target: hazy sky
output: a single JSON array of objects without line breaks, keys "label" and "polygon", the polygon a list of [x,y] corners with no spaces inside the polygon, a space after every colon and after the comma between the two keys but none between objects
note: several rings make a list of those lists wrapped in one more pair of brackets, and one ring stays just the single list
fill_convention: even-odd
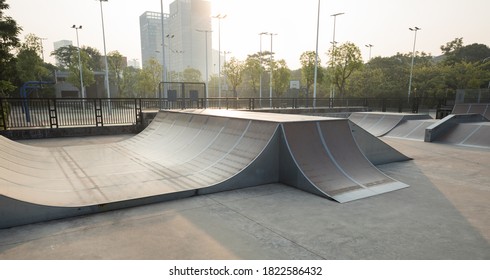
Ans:
[{"label": "hazy sky", "polygon": [[[346,14],[337,17],[336,32],[336,42],[343,43],[349,40],[360,47],[365,61],[369,55],[369,49],[364,45],[373,44],[372,56],[391,56],[398,52],[407,53],[412,51],[414,35],[408,28],[416,26],[422,28],[417,34],[416,50],[440,55],[440,46],[458,37],[463,37],[464,44],[481,43],[490,46],[490,0],[321,0],[319,54],[324,66],[327,60],[326,54],[333,36],[333,18],[329,15],[341,12]],[[258,52],[260,47],[259,33],[265,31],[279,34],[273,38],[273,48],[277,59],[285,59],[290,68],[295,69],[300,67],[299,58],[302,52],[315,49],[318,0],[212,0],[212,15],[223,14],[228,15],[221,23],[221,51],[231,51],[231,55],[243,60],[249,54]],[[76,44],[75,30],[70,27],[74,24],[83,26],[79,33],[80,44],[92,46],[103,52],[100,6],[97,0],[6,0],[10,7],[6,14],[13,17],[23,29],[21,39],[30,32],[47,39],[43,41],[46,60],[53,49],[53,42],[64,39],[71,40]],[[110,0],[103,3],[106,34],[107,51],[117,50],[130,59],[141,59],[139,25],[139,16],[146,11],[160,11],[160,0]],[[218,49],[218,21],[213,19],[213,48]],[[263,36],[263,50],[270,50],[270,36]],[[170,3],[174,0],[163,0],[164,12],[168,12]]]}]

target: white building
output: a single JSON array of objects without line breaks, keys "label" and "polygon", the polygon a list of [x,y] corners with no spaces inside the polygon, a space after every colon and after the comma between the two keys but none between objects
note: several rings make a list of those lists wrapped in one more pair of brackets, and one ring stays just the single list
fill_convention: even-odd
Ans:
[{"label": "white building", "polygon": [[[212,43],[211,24],[211,2],[204,0],[176,0],[171,3],[169,9],[171,14],[164,14],[164,25],[165,63],[168,73],[175,72],[182,72],[187,68],[193,68],[200,71],[202,79],[205,80],[206,66],[206,55],[208,59],[208,71],[210,76],[213,71]],[[163,55],[161,46],[162,42],[161,21],[161,13],[151,12],[145,12],[140,18],[142,57],[143,66],[150,57],[155,57],[161,64]]]}]

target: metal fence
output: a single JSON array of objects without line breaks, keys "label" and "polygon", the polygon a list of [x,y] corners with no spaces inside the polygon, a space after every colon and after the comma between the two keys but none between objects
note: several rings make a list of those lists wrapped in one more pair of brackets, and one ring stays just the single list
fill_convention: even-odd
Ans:
[{"label": "metal fence", "polygon": [[210,98],[183,98],[172,100],[162,98],[147,99],[143,98],[129,99],[76,99],[62,98],[58,99],[34,98],[0,98],[0,129],[37,128],[52,128],[82,126],[127,125],[141,124],[141,115],[143,111],[156,111],[162,109],[189,109],[208,108],[252,110],[278,108],[334,108],[357,107],[366,107],[373,111],[392,112],[411,112],[416,113],[421,109],[437,109],[447,105],[445,100],[425,99],[414,98],[410,100],[404,99],[340,98],[319,98],[315,99],[307,98]]}]

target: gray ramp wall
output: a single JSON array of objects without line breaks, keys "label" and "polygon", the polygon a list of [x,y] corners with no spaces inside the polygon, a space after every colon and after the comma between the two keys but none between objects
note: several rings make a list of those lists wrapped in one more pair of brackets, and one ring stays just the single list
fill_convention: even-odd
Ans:
[{"label": "gray ramp wall", "polygon": [[[372,165],[360,151],[353,137],[347,120],[339,120],[335,121],[321,122],[283,123],[284,142],[297,168],[294,175],[287,173],[281,177],[284,182],[313,193],[318,193],[332,198],[340,202],[346,202],[374,195],[407,187],[407,185],[392,179],[383,174]],[[284,172],[295,172],[286,170]]]}]

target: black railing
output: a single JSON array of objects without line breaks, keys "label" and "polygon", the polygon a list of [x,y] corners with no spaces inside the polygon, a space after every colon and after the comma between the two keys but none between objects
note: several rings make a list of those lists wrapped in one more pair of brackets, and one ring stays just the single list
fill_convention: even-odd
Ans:
[{"label": "black railing", "polygon": [[209,108],[250,110],[288,108],[296,109],[305,108],[312,109],[331,108],[360,107],[374,111],[389,112],[408,112],[417,113],[421,109],[438,109],[447,105],[445,100],[423,99],[416,98],[409,100],[403,99],[349,98],[318,98],[314,100],[310,98],[207,98],[180,98],[171,100],[162,98],[110,99],[74,99],[62,98],[58,99],[46,98],[0,98],[0,129],[35,128],[53,128],[79,126],[130,125],[140,124],[142,111],[155,111],[163,109],[168,109],[172,110]]}]

